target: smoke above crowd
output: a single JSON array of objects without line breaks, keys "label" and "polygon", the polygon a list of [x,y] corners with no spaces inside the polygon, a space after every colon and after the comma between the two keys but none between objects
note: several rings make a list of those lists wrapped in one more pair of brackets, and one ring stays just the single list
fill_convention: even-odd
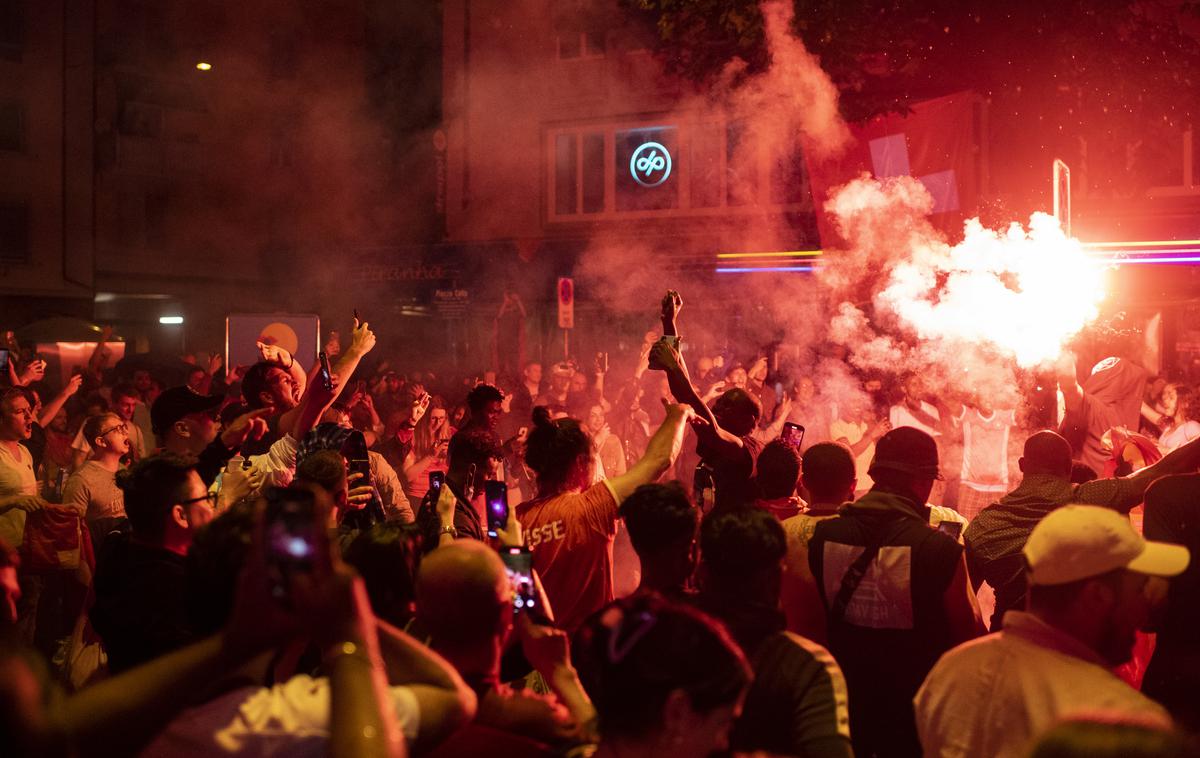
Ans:
[{"label": "smoke above crowd", "polygon": [[[1017,407],[1023,373],[1052,365],[1073,337],[1097,317],[1105,292],[1103,271],[1049,214],[1035,213],[1025,227],[1015,219],[1007,228],[988,229],[975,218],[966,223],[959,241],[952,241],[928,220],[934,203],[924,185],[909,176],[880,180],[865,174],[832,192],[825,209],[842,240],[838,250],[826,249],[815,274],[778,273],[706,278],[683,273],[679,285],[691,303],[736,301],[754,310],[759,344],[733,346],[735,352],[748,353],[769,343],[791,347],[793,374],[810,373],[831,402],[844,402],[860,392],[860,376],[921,374],[933,393],[985,407]],[[815,58],[791,32],[791,3],[770,2],[762,6],[772,64],[761,74],[744,77],[735,61],[720,86],[700,105],[746,124],[757,149],[780,155],[796,143],[818,158],[836,158],[854,139],[838,111],[838,92]],[[626,239],[598,235],[579,264],[584,280],[610,294],[613,307],[646,310],[654,292],[665,287],[661,272],[645,266],[649,251]],[[770,225],[750,216],[736,234],[715,231],[711,239],[732,249],[783,250]],[[689,324],[688,333],[703,332],[713,324]]]}]

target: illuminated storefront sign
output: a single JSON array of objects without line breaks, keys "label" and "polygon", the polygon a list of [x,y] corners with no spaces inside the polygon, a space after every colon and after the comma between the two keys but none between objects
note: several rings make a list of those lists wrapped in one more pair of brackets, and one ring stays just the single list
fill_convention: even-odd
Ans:
[{"label": "illuminated storefront sign", "polygon": [[638,146],[631,156],[629,163],[629,172],[633,179],[640,185],[644,187],[656,187],[664,183],[669,178],[672,168],[672,157],[667,148],[658,142],[649,141]]}]

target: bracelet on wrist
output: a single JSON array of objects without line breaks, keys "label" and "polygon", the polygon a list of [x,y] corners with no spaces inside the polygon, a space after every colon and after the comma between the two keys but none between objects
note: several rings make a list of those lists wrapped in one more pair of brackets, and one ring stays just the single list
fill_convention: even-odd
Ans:
[{"label": "bracelet on wrist", "polygon": [[337,661],[345,659],[351,659],[372,665],[372,661],[364,645],[352,640],[343,640],[330,647],[326,652],[325,663],[330,666]]}]

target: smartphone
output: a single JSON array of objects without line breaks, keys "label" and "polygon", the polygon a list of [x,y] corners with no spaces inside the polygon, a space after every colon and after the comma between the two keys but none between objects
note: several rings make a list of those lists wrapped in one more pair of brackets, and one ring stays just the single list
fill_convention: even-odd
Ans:
[{"label": "smartphone", "polygon": [[9,349],[0,349],[0,370],[7,371],[10,353]]},{"label": "smartphone", "polygon": [[781,435],[781,439],[790,446],[798,450],[802,445],[805,434],[805,426],[791,422],[785,422]]},{"label": "smartphone", "polygon": [[[352,483],[351,487],[374,486],[366,440],[360,431],[352,430],[343,443],[340,451],[347,462],[347,476],[357,473],[362,475]],[[365,529],[376,523],[386,520],[386,515],[376,489],[371,500],[360,510],[348,512],[343,518],[343,524],[349,528]]]},{"label": "smartphone", "polygon": [[526,547],[513,547],[501,550],[500,554],[505,566],[512,587],[514,613],[530,612],[538,606],[538,599],[532,572],[532,556]]},{"label": "smartphone", "polygon": [[268,575],[273,596],[286,605],[290,604],[290,578],[297,574],[311,572],[315,564],[320,543],[319,526],[316,519],[314,494],[310,491],[300,487],[270,488],[266,495],[267,505],[264,517],[264,542]]},{"label": "smartphone", "polygon": [[445,472],[438,470],[429,472],[429,489],[432,494],[433,500],[436,503],[440,495],[440,490],[445,480]]},{"label": "smartphone", "polygon": [[333,388],[332,378],[329,360],[327,354],[323,350],[318,353],[320,365],[319,373],[323,388],[327,392],[332,392]]},{"label": "smartphone", "polygon": [[488,536],[494,538],[498,536],[498,530],[504,527],[508,520],[509,511],[507,495],[507,485],[504,481],[488,480],[485,484],[485,494],[487,518]]},{"label": "smartphone", "polygon": [[957,540],[962,532],[963,524],[960,522],[948,520],[943,520],[938,524],[937,529]]}]

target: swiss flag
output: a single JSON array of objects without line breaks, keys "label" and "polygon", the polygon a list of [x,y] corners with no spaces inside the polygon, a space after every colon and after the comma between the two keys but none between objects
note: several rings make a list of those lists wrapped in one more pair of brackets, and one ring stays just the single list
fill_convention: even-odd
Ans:
[{"label": "swiss flag", "polygon": [[855,140],[844,153],[826,160],[806,159],[814,205],[823,248],[839,247],[843,243],[823,207],[834,190],[865,172],[881,179],[906,175],[916,177],[932,195],[934,202],[931,222],[948,234],[959,235],[964,220],[977,214],[979,149],[975,113],[980,100],[975,94],[965,92],[918,103],[908,115],[889,114],[850,128]]}]

